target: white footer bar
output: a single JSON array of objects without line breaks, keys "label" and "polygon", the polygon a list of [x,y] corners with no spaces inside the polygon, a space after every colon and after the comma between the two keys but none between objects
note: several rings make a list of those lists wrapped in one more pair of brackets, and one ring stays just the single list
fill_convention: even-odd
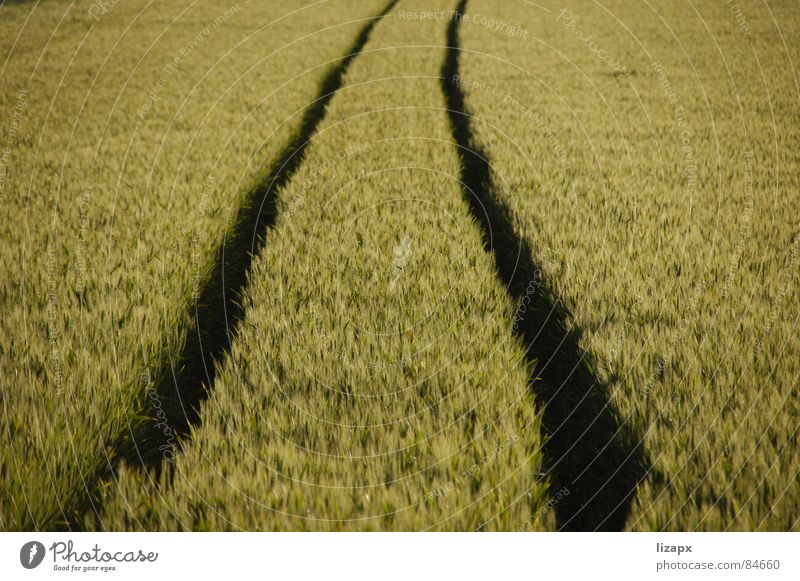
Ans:
[{"label": "white footer bar", "polygon": [[0,533],[0,579],[171,579],[189,575],[201,579],[232,575],[231,580],[240,578],[353,580],[486,579],[512,579],[603,578],[640,580],[645,579],[800,579],[800,533],[335,533]]}]

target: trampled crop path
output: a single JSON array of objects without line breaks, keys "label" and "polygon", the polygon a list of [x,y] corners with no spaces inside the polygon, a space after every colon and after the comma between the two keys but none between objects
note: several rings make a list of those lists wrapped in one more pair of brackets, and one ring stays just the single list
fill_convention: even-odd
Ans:
[{"label": "trampled crop path", "polygon": [[546,285],[546,272],[535,260],[527,242],[516,234],[508,210],[494,191],[490,160],[474,139],[469,114],[460,85],[459,56],[460,47],[458,31],[469,0],[461,0],[451,21],[447,36],[448,52],[442,71],[442,85],[447,97],[448,112],[461,159],[464,194],[475,220],[481,226],[485,249],[494,255],[497,274],[508,292],[520,305],[513,327],[522,337],[534,366],[529,385],[543,409],[543,426],[547,433],[544,450],[555,490],[568,490],[569,494],[555,505],[560,530],[619,530],[623,528],[636,487],[647,471],[640,437],[621,421],[605,393],[605,387],[591,371],[590,355],[580,348],[580,329],[566,324],[569,319],[563,304]]},{"label": "trampled crop path", "polygon": [[[547,458],[546,475],[555,490],[569,490],[568,498],[554,504],[559,528],[585,530],[622,528],[630,499],[643,472],[641,454],[622,424],[617,422],[601,387],[591,373],[579,348],[576,329],[566,330],[563,306],[549,297],[527,245],[515,235],[506,210],[491,192],[491,179],[488,162],[474,144],[462,94],[452,79],[458,75],[458,27],[461,19],[455,15],[446,25],[446,49],[442,51],[441,85],[461,168],[460,178],[468,208],[480,226],[485,250],[492,255],[499,280],[520,310],[525,298],[525,312],[512,322],[504,312],[499,322],[508,329],[512,327],[524,340],[531,373],[528,383],[534,396],[526,405],[534,408],[534,399],[543,403],[543,427],[547,436],[543,450]],[[198,320],[210,319],[215,325],[207,325],[200,337],[216,346],[212,356],[204,358],[192,339],[186,360],[193,362],[194,377],[186,375],[183,383],[190,385],[214,381],[203,360],[217,360],[236,335],[230,332],[228,316],[235,326],[244,315],[241,292],[250,269],[250,258],[263,248],[263,244],[249,244],[252,239],[263,241],[263,236],[246,237],[237,243],[235,238],[232,252],[224,248],[226,256],[219,264],[234,265],[235,301],[219,300],[227,294],[215,289],[214,280],[232,280],[229,274],[218,268],[201,304],[223,305],[200,316]],[[340,87],[343,74],[350,61],[365,46],[372,23],[359,38],[349,57],[330,76],[314,109],[308,113],[300,135],[284,155],[268,186],[257,191],[254,199],[267,201],[265,227],[274,227],[277,211],[277,193],[286,186],[304,158],[303,153],[323,116],[326,104]],[[246,234],[253,231],[256,218],[249,206],[238,230]],[[455,14],[464,14],[466,1],[456,7]],[[508,386],[497,384],[491,389],[506,390]],[[535,431],[540,429],[535,423],[525,427]],[[232,307],[236,314],[222,317]],[[169,486],[172,478],[160,478]],[[534,293],[530,292],[532,280],[536,284]]]},{"label": "trampled crop path", "polygon": [[[145,403],[152,407],[152,399],[162,403],[160,408],[165,414],[134,428],[132,437],[119,452],[118,459],[157,473],[162,469],[166,446],[177,448],[177,439],[184,440],[189,434],[189,430],[202,419],[199,413],[200,405],[213,387],[217,365],[229,350],[244,314],[243,306],[244,294],[253,257],[259,253],[276,221],[278,192],[290,179],[302,162],[306,148],[324,116],[327,105],[341,85],[343,77],[352,61],[361,52],[377,22],[389,12],[399,0],[390,0],[385,9],[377,16],[369,18],[348,53],[342,57],[323,80],[319,94],[313,102],[291,115],[302,115],[302,121],[295,135],[259,185],[244,199],[233,225],[215,254],[213,266],[192,307],[193,324],[187,328],[181,353],[170,355],[169,366],[161,371],[155,383],[155,396]],[[99,514],[103,509],[96,491],[85,508]],[[67,528],[76,528],[80,523],[67,522]],[[147,409],[138,414],[147,418]],[[164,425],[170,428],[165,434]]]}]

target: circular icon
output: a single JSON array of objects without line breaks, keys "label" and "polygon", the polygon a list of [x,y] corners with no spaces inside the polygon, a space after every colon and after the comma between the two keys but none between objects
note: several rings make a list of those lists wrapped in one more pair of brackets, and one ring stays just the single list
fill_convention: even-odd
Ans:
[{"label": "circular icon", "polygon": [[44,558],[45,554],[45,548],[42,543],[35,541],[24,543],[20,551],[20,561],[23,567],[27,569],[33,569],[40,565]]}]

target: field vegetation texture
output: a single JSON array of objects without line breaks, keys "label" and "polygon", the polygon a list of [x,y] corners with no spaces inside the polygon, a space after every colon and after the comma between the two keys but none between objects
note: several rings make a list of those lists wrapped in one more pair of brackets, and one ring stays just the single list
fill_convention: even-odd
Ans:
[{"label": "field vegetation texture", "polygon": [[507,0],[361,0],[52,2],[0,4],[0,530],[798,530],[800,514],[799,273],[800,265],[800,81],[800,10],[791,2]]},{"label": "field vegetation texture", "polygon": [[790,3],[771,6],[709,2],[691,3],[563,2],[545,11],[523,3],[470,0],[469,11],[535,31],[535,37],[523,40],[464,21],[461,79],[474,120],[476,141],[491,161],[497,195],[511,210],[515,229],[529,241],[554,293],[571,314],[570,324],[581,331],[581,346],[593,356],[596,383],[606,389],[623,425],[631,427],[651,466],[635,497],[625,528],[636,530],[795,530],[800,512],[798,425],[800,359],[798,281],[800,262],[800,186],[797,62],[800,13]]},{"label": "field vegetation texture", "polygon": [[[299,130],[303,109],[315,99],[324,74],[346,53],[369,18],[380,10],[370,2],[279,3],[171,2],[118,2],[105,14],[95,14],[90,3],[51,2],[1,7],[3,135],[10,152],[4,160],[2,243],[0,366],[4,444],[0,453],[0,517],[3,528],[54,528],[91,506],[91,492],[120,456],[140,457],[131,436],[142,419],[181,405],[173,381],[200,292],[216,261],[216,251],[250,191],[263,181],[265,171]],[[174,444],[175,422],[156,428],[163,437],[152,439],[154,448]]]}]

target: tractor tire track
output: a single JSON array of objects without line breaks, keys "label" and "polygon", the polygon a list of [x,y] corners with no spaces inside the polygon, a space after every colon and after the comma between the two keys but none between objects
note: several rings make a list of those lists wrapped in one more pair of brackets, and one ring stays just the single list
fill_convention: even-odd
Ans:
[{"label": "tractor tire track", "polygon": [[454,79],[459,78],[459,28],[468,0],[461,0],[448,28],[446,58],[442,68],[442,89],[446,98],[450,123],[461,161],[463,194],[474,218],[481,227],[485,250],[493,254],[497,275],[513,299],[526,306],[514,327],[526,346],[528,358],[536,364],[528,386],[543,407],[543,425],[546,432],[544,450],[546,466],[552,489],[570,491],[554,504],[559,530],[623,530],[637,486],[647,472],[647,460],[641,446],[641,438],[619,419],[610,402],[607,390],[593,374],[589,355],[580,348],[580,330],[567,324],[571,317],[563,304],[541,281],[542,269],[527,241],[515,232],[511,212],[496,193],[489,161],[485,153],[475,142],[471,119],[461,87]]},{"label": "tractor tire track", "polygon": [[[200,289],[195,303],[190,307],[192,322],[186,330],[179,353],[168,352],[165,362],[155,376],[153,396],[145,399],[144,407],[131,423],[129,433],[118,441],[111,444],[104,467],[93,481],[87,481],[85,498],[65,516],[63,530],[80,530],[82,517],[87,511],[99,516],[102,511],[102,492],[104,485],[113,480],[116,468],[121,461],[157,474],[163,468],[166,449],[176,454],[194,426],[201,424],[200,406],[213,388],[216,375],[216,364],[229,352],[245,314],[243,302],[254,257],[263,249],[268,234],[275,226],[278,215],[277,193],[291,178],[303,162],[306,148],[326,114],[328,104],[342,85],[344,76],[355,58],[361,53],[377,23],[391,11],[399,0],[390,0],[383,10],[368,21],[359,34],[349,51],[324,79],[317,97],[307,108],[295,136],[272,165],[261,183],[248,194],[239,208],[233,227],[216,252],[207,281]],[[153,401],[158,402],[158,417],[153,418]]]}]

